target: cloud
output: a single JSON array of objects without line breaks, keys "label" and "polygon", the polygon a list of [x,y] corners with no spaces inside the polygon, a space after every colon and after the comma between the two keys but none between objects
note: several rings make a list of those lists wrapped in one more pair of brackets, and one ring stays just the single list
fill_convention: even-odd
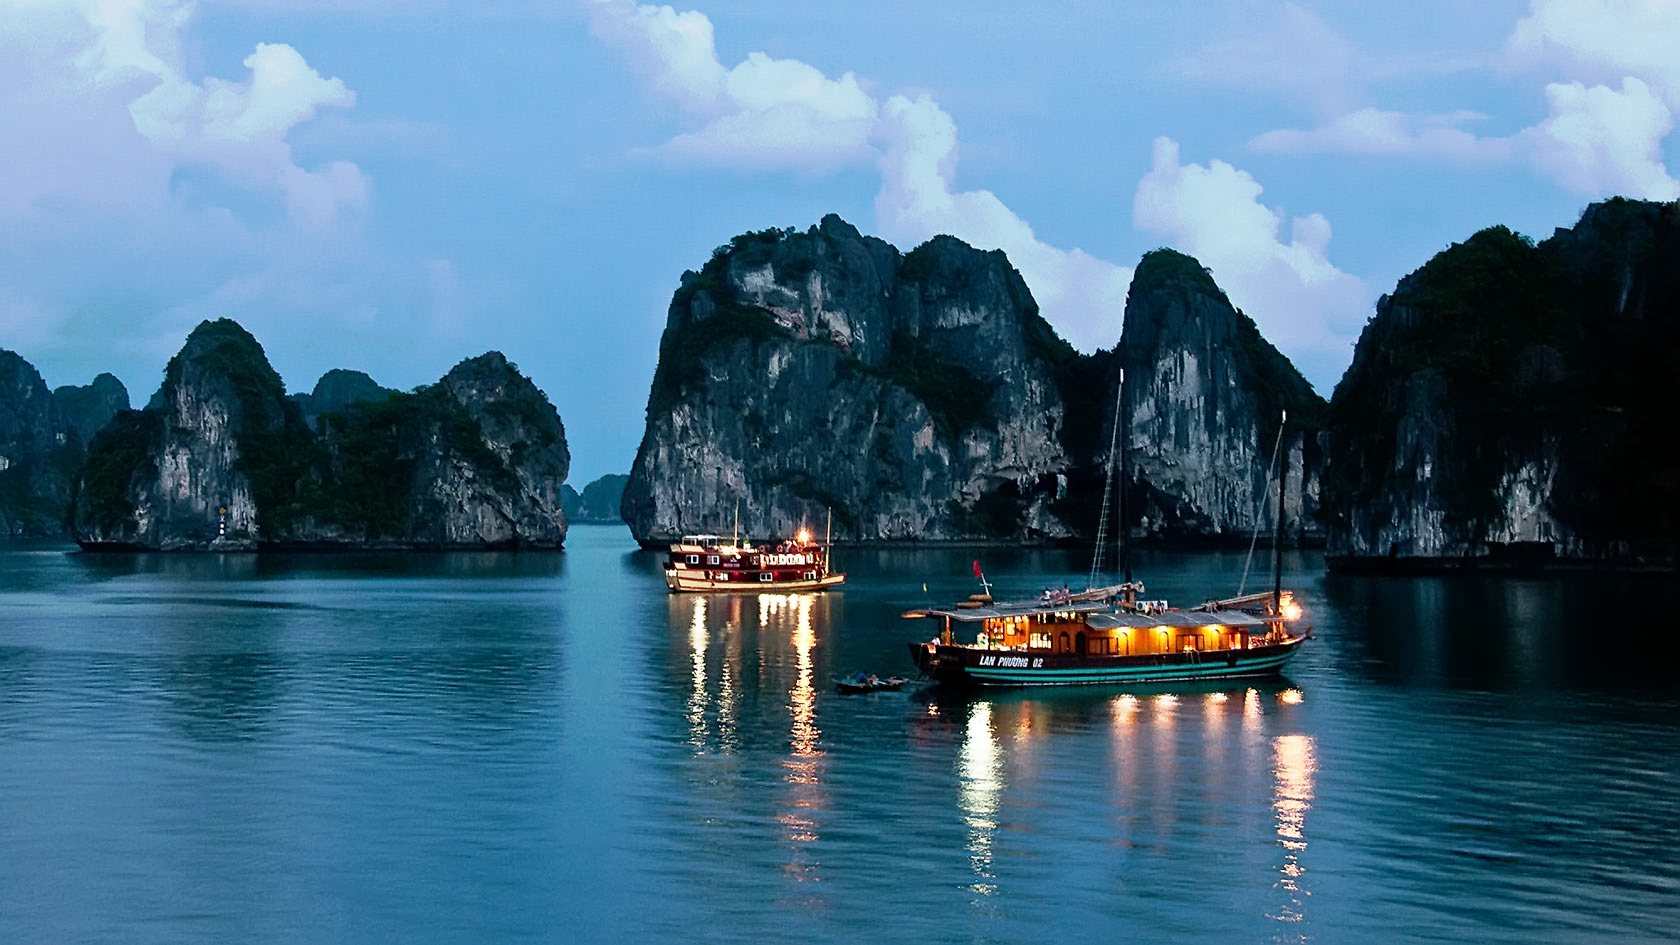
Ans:
[{"label": "cloud", "polygon": [[957,133],[954,120],[926,95],[914,97],[894,96],[885,104],[879,137],[886,148],[880,160],[882,187],[874,202],[881,235],[901,245],[914,245],[941,233],[953,234],[982,249],[1002,249],[1025,278],[1043,312],[1069,342],[1086,351],[1115,344],[1132,271],[1075,249],[1064,250],[1046,245],[1036,237],[1031,227],[988,190],[956,192],[952,186],[957,160]]},{"label": "cloud", "polygon": [[1642,80],[1624,77],[1619,90],[1600,85],[1588,88],[1580,83],[1555,83],[1545,87],[1551,115],[1519,136],[1536,168],[1574,193],[1595,197],[1620,195],[1658,200],[1680,199],[1680,182],[1670,175],[1662,162],[1661,142],[1675,123],[1669,109]]},{"label": "cloud", "polygon": [[1218,40],[1170,63],[1167,70],[1179,77],[1204,83],[1269,90],[1308,102],[1321,111],[1345,110],[1360,84],[1358,50],[1315,13],[1291,2],[1275,11],[1266,9],[1264,22],[1246,22],[1234,37]]},{"label": "cloud", "polygon": [[1152,168],[1137,184],[1132,221],[1142,231],[1159,235],[1209,268],[1232,302],[1254,318],[1263,334],[1312,375],[1318,367],[1331,374],[1345,366],[1347,351],[1372,304],[1372,294],[1361,279],[1340,270],[1327,259],[1332,226],[1318,213],[1292,219],[1288,243],[1279,238],[1283,215],[1259,202],[1263,187],[1248,173],[1216,158],[1205,165],[1180,163],[1180,148],[1173,139],[1162,137],[1154,140]]},{"label": "cloud", "polygon": [[627,56],[651,89],[704,123],[699,129],[673,137],[655,152],[686,162],[729,167],[824,170],[865,161],[873,152],[868,139],[877,117],[877,104],[851,72],[832,80],[808,64],[754,52],[732,68],[725,68],[717,57],[711,21],[702,13],[637,4],[629,0],[598,0],[592,3],[591,28],[595,35]]},{"label": "cloud", "polygon": [[[0,50],[8,50],[13,64],[0,73],[17,92],[0,100],[8,126],[27,125],[37,133],[0,150],[30,174],[0,183],[0,202],[30,203],[47,196],[102,199],[109,183],[93,175],[79,179],[56,172],[52,156],[67,141],[95,138],[125,147],[129,161],[154,167],[204,167],[235,187],[280,193],[297,222],[313,226],[329,225],[341,212],[365,207],[369,183],[356,165],[339,160],[311,170],[298,166],[286,137],[324,107],[349,108],[356,98],[340,79],[322,77],[289,45],[260,43],[243,62],[250,75],[240,82],[209,77],[194,83],[184,72],[181,35],[195,12],[193,4],[162,0],[77,0],[65,3],[0,0]],[[90,155],[80,162],[118,164],[118,155]],[[146,185],[117,169],[116,179]],[[90,118],[121,125],[90,126]]]},{"label": "cloud", "polygon": [[704,123],[698,130],[678,135],[656,149],[661,156],[705,165],[818,172],[874,160],[883,178],[875,202],[877,232],[901,246],[914,246],[938,234],[950,234],[982,249],[1002,249],[1023,275],[1047,319],[1075,346],[1087,350],[1114,344],[1131,271],[1076,249],[1064,250],[1039,241],[1031,227],[988,190],[955,190],[958,138],[955,120],[928,95],[894,95],[881,104],[852,72],[833,80],[806,63],[754,53],[728,69],[717,58],[712,24],[703,14],[618,0],[595,0],[591,5],[594,35],[625,53],[649,87]]},{"label": "cloud", "polygon": [[1398,112],[1366,107],[1343,115],[1315,129],[1309,130],[1282,129],[1263,133],[1250,141],[1248,147],[1257,151],[1275,153],[1337,153],[1385,156],[1416,155],[1462,160],[1487,160],[1504,158],[1509,152],[1508,144],[1497,139],[1481,138],[1456,126],[1479,117],[1469,113],[1435,116],[1413,116]]},{"label": "cloud", "polygon": [[1573,78],[1609,83],[1630,76],[1642,79],[1672,109],[1680,109],[1680,8],[1680,0],[1533,0],[1529,14],[1517,23],[1504,48],[1507,64],[1523,68],[1555,67]]}]

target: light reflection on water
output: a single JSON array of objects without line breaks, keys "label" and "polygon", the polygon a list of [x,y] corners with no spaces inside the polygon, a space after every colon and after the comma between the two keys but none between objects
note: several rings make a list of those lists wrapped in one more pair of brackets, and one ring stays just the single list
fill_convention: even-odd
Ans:
[{"label": "light reflection on water", "polygon": [[967,846],[969,863],[973,878],[967,887],[978,896],[990,896],[997,892],[996,876],[993,871],[993,849],[994,835],[998,828],[997,817],[999,797],[1003,787],[1001,753],[992,725],[992,705],[983,701],[974,705],[966,723],[958,763],[960,783],[958,800],[968,832]]},{"label": "light reflection on water", "polygon": [[[1303,859],[1307,849],[1306,816],[1311,806],[1316,765],[1313,738],[1307,734],[1278,735],[1273,741],[1273,768],[1276,784],[1273,806],[1276,813],[1276,828],[1280,846],[1284,852],[1277,888],[1285,894],[1285,899],[1273,917],[1283,922],[1298,923],[1305,918],[1305,900],[1310,894],[1305,885],[1306,868]],[[1305,941],[1307,936],[1297,933],[1282,940]]]}]

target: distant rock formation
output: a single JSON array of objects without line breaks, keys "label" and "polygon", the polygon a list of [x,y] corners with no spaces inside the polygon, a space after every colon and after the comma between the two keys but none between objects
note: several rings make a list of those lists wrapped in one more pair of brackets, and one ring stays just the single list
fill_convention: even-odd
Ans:
[{"label": "distant rock formation", "polygon": [[620,508],[623,494],[630,477],[624,474],[607,474],[586,484],[581,493],[569,486],[564,487],[566,515],[570,523],[623,524]]},{"label": "distant rock formation", "polygon": [[[1054,334],[1009,259],[942,235],[904,255],[830,214],[809,231],[769,230],[735,237],[698,272],[685,273],[671,304],[649,401],[647,426],[623,501],[624,518],[642,543],[657,546],[685,532],[729,529],[738,504],[743,533],[786,536],[801,525],[822,527],[832,511],[835,537],[844,540],[992,540],[1034,542],[1064,539],[1094,530],[1113,411],[1116,354],[1080,355]],[[1135,485],[1156,536],[1236,538],[1252,525],[1275,429],[1274,407],[1299,403],[1304,421],[1323,403],[1186,256],[1147,259],[1132,290],[1140,324],[1127,350],[1133,446],[1144,458]],[[1308,477],[1294,479],[1291,513],[1311,509],[1316,457],[1310,426],[1290,437],[1298,471],[1305,453]],[[1200,281],[1184,282],[1186,264]]]},{"label": "distant rock formation", "polygon": [[291,394],[291,399],[298,404],[307,424],[314,430],[319,415],[330,412],[341,412],[356,405],[380,402],[402,393],[381,386],[365,373],[346,369],[332,369],[325,373],[317,382],[311,394]]},{"label": "distant rock formation", "polygon": [[1183,539],[1248,538],[1258,529],[1270,539],[1276,522],[1274,463],[1280,418],[1287,411],[1286,529],[1293,540],[1323,541],[1316,519],[1322,457],[1318,442],[1326,405],[1288,360],[1261,337],[1252,320],[1235,308],[1196,259],[1166,248],[1147,253],[1138,264],[1128,297],[1121,348],[1126,377],[1130,521],[1144,534]]},{"label": "distant rock formation", "polygon": [[1562,561],[1673,564],[1680,526],[1680,465],[1673,457],[1673,382],[1680,370],[1680,205],[1615,199],[1588,207],[1577,225],[1537,245],[1504,227],[1492,227],[1442,251],[1381,300],[1332,399],[1323,497],[1332,567],[1385,568]]},{"label": "distant rock formation", "polygon": [[225,319],[200,324],[168,366],[158,399],[165,406],[121,413],[93,440],[75,507],[76,538],[87,548],[250,550],[260,547],[559,547],[567,530],[559,490],[570,465],[563,427],[548,400],[498,352],[460,363],[434,386],[377,400],[342,400],[343,409],[321,411],[312,431],[298,402],[290,399],[255,339],[235,322]]},{"label": "distant rock formation", "polygon": [[71,498],[76,448],[45,383],[33,365],[12,351],[0,349],[0,535],[35,536],[61,534],[63,518]]},{"label": "distant rock formation", "polygon": [[130,408],[129,392],[119,379],[108,373],[99,373],[90,384],[83,386],[66,385],[53,389],[52,397],[62,423],[68,427],[84,447],[91,442],[95,434],[120,412]]},{"label": "distant rock formation", "polygon": [[75,484],[83,460],[85,444],[119,410],[128,406],[127,389],[111,374],[101,374],[87,387],[65,386],[50,392],[35,367],[16,353],[0,349],[0,537],[65,535]]}]

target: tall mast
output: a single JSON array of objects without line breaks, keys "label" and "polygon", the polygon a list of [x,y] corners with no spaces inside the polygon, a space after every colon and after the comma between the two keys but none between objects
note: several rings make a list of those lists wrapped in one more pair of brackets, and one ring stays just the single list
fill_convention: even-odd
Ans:
[{"label": "tall mast", "polygon": [[738,548],[740,546],[739,537],[739,510],[740,500],[737,496],[734,512],[734,520],[732,538],[732,545]]},{"label": "tall mast", "polygon": [[[1280,459],[1277,486],[1278,505],[1275,528],[1273,563],[1274,571],[1273,614],[1281,613],[1281,572],[1282,550],[1285,531],[1285,513],[1284,494],[1288,463],[1288,449],[1280,449]],[[1287,412],[1283,411],[1280,420],[1280,444],[1287,422]]]},{"label": "tall mast", "polygon": [[825,529],[824,556],[824,574],[828,573],[831,569],[832,525],[832,508],[827,508],[827,524]]},{"label": "tall mast", "polygon": [[[1132,571],[1129,553],[1129,544],[1127,538],[1125,454],[1127,437],[1118,434],[1125,421],[1125,411],[1123,394],[1124,380],[1124,368],[1120,367],[1117,389],[1116,434],[1119,440],[1117,485],[1119,513],[1116,540],[1121,560],[1123,575],[1123,583],[1132,583]],[[1126,432],[1129,437],[1129,427]]]},{"label": "tall mast", "polygon": [[1110,502],[1116,480],[1116,463],[1117,447],[1122,417],[1123,367],[1116,391],[1116,404],[1110,449],[1105,466],[1105,474],[1098,528],[1096,534],[1091,569],[1088,581],[1088,589],[1096,589],[1103,569],[1103,555],[1109,518]]}]

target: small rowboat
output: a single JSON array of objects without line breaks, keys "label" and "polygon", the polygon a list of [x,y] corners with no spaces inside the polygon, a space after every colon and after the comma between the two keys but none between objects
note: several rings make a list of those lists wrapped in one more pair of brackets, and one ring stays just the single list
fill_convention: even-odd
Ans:
[{"label": "small rowboat", "polygon": [[884,678],[871,674],[856,673],[837,681],[835,690],[842,694],[856,694],[880,691],[895,691],[900,689],[907,679],[895,676]]}]

